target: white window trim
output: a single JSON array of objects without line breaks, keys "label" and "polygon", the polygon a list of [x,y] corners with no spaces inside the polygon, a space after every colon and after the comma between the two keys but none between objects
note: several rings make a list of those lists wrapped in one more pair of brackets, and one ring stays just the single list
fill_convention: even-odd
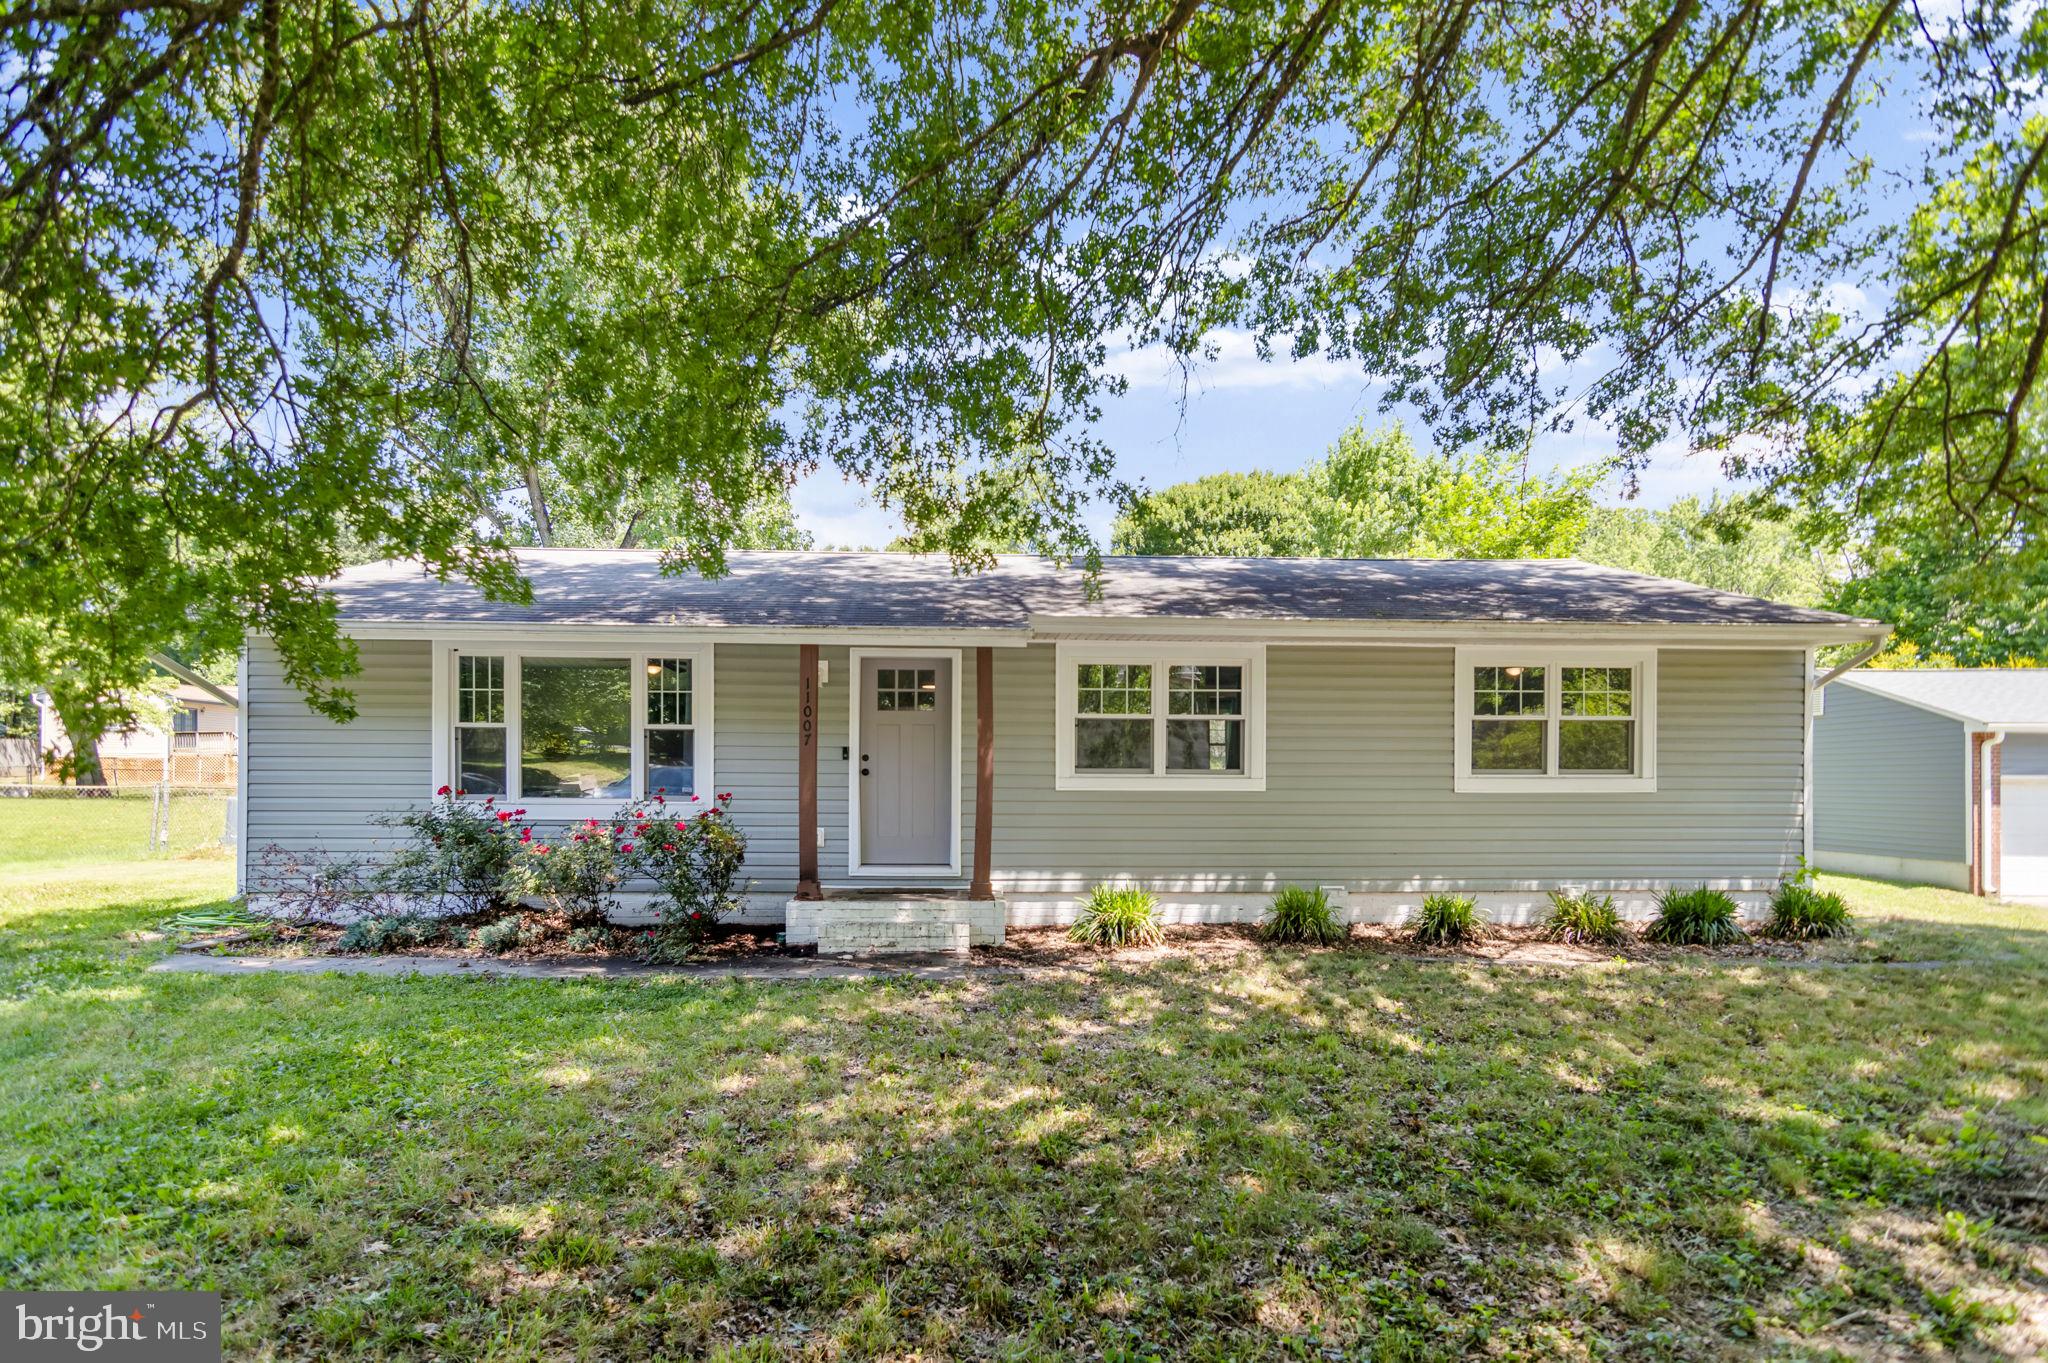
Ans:
[{"label": "white window trim", "polygon": [[847,651],[849,759],[860,753],[864,679],[863,664],[866,660],[909,662],[937,659],[948,661],[951,680],[951,732],[948,788],[951,793],[951,816],[949,820],[949,861],[944,864],[866,864],[862,858],[860,761],[848,760],[848,877],[957,878],[962,872],[963,762],[962,666],[963,650],[955,648],[917,649],[851,648]]},{"label": "white window trim", "polygon": [[630,798],[522,797],[508,794],[499,800],[525,808],[529,815],[541,818],[605,817],[649,793],[644,789],[646,666],[649,659],[688,659],[692,666],[692,727],[696,733],[695,793],[707,802],[715,794],[713,709],[714,647],[710,644],[670,647],[613,648],[595,644],[453,646],[439,641],[434,646],[432,671],[434,748],[429,792],[451,784],[454,767],[456,658],[461,655],[503,657],[504,666],[507,790],[517,790],[521,736],[521,658],[627,658],[629,669],[631,792]]},{"label": "white window trim", "polygon": [[[1060,643],[1056,645],[1056,790],[1154,791],[1175,790],[1241,793],[1266,789],[1266,651],[1264,645],[1180,643],[1152,641],[1125,643]],[[1244,771],[1233,775],[1165,771],[1166,677],[1174,665],[1235,666],[1244,670]],[[1075,725],[1078,718],[1078,668],[1085,663],[1129,663],[1149,665],[1153,670],[1153,770],[1148,773],[1103,773],[1075,771]]]},{"label": "white window trim", "polygon": [[[1645,793],[1657,790],[1657,650],[1604,647],[1574,647],[1545,643],[1528,646],[1456,647],[1453,676],[1455,725],[1454,789],[1455,793]],[[1627,666],[1635,669],[1636,772],[1628,775],[1561,773],[1557,771],[1562,679],[1560,669],[1578,666]],[[1545,669],[1545,736],[1546,772],[1538,774],[1473,773],[1470,735],[1475,715],[1473,668],[1502,665],[1538,666]]]}]

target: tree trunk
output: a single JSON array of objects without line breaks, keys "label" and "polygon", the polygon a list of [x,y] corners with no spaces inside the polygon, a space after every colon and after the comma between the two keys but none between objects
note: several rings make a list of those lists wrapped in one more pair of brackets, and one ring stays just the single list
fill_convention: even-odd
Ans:
[{"label": "tree trunk", "polygon": [[103,787],[107,784],[103,765],[99,757],[97,739],[73,745],[73,784],[83,787]]},{"label": "tree trunk", "polygon": [[532,520],[536,537],[541,546],[548,547],[553,544],[552,523],[546,496],[537,466],[531,463],[522,464],[522,471],[528,494]]}]

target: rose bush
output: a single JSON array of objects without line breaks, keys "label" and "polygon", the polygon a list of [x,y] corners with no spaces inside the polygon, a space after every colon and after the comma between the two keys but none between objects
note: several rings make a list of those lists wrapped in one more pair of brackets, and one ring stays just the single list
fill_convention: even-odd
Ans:
[{"label": "rose bush", "polygon": [[572,929],[603,927],[619,910],[618,889],[631,871],[631,857],[619,824],[587,819],[569,827],[553,844],[533,838],[529,829],[519,834],[526,853],[527,878],[535,895],[561,915]]},{"label": "rose bush", "polygon": [[493,797],[474,803],[444,785],[430,803],[376,819],[379,825],[404,830],[408,841],[375,873],[377,888],[455,913],[476,913],[519,900],[529,891],[521,849],[532,837],[522,809],[499,809]]},{"label": "rose bush", "polygon": [[646,958],[657,962],[681,959],[698,947],[718,921],[738,906],[737,886],[746,851],[746,838],[729,817],[731,794],[727,791],[706,802],[696,797],[671,805],[660,796],[628,806],[616,823],[636,872],[654,883],[658,923],[647,939]]}]

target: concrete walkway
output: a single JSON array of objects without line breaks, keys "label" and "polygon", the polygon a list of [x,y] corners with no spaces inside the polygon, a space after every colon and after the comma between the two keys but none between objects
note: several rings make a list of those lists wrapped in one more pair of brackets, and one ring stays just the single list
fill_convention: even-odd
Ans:
[{"label": "concrete walkway", "polygon": [[657,966],[631,962],[521,962],[407,955],[365,956],[316,955],[297,957],[211,954],[178,952],[148,967],[152,972],[221,975],[287,975],[342,974],[388,977],[493,977],[554,980],[619,979],[716,982],[729,979],[786,983],[901,977],[955,980],[970,969],[958,956],[906,955],[859,961],[812,957],[761,957],[742,964],[713,962],[693,965]]}]

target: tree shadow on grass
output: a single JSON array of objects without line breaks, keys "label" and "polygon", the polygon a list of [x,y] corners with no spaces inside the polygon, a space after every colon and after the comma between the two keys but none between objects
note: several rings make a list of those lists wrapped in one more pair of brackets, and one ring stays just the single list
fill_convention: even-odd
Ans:
[{"label": "tree shadow on grass", "polygon": [[22,1285],[217,1285],[228,1294],[233,1355],[666,1358],[731,1349],[751,1357],[1456,1357],[1471,1351],[1688,1357],[1766,1349],[1898,1354],[1933,1345],[2028,1357],[2044,1347],[2041,1132],[2048,996],[2038,969],[1992,965],[1931,972],[1672,965],[1525,971],[1419,963],[1355,952],[1276,952],[1223,962],[1172,961],[1069,978],[780,987],[417,980],[149,977],[138,1002],[57,988],[8,1039],[0,1092],[11,1156],[0,1174],[0,1258]]}]

